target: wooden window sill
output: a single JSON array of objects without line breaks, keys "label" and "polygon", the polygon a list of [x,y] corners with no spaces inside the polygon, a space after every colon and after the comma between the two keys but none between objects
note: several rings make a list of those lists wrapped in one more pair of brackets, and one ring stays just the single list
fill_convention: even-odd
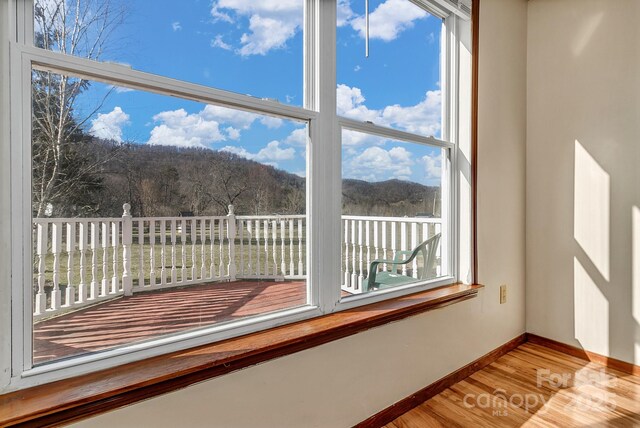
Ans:
[{"label": "wooden window sill", "polygon": [[81,419],[175,390],[243,368],[339,339],[362,331],[423,312],[475,297],[482,285],[453,284],[344,311],[198,347],[151,358],[88,374],[13,392],[0,396],[0,427],[22,424],[33,426],[53,426]]}]

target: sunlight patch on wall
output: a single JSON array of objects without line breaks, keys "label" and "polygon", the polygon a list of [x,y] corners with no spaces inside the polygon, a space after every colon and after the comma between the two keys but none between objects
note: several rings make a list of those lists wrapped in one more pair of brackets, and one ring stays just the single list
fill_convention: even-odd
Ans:
[{"label": "sunlight patch on wall", "polygon": [[572,51],[575,57],[580,55],[588,44],[592,38],[596,30],[599,26],[605,13],[601,12],[597,14],[590,17],[584,21],[576,33],[572,45]]},{"label": "sunlight patch on wall", "polygon": [[574,256],[574,327],[575,337],[585,349],[605,355],[609,354],[609,303],[604,295],[578,260]]},{"label": "sunlight patch on wall", "polygon": [[605,355],[609,355],[609,303],[604,295],[590,276],[578,260],[574,256],[574,331],[575,337],[585,349]]},{"label": "sunlight patch on wall", "polygon": [[610,176],[585,149],[576,139],[575,145],[574,198],[574,237],[604,278],[609,281],[610,269],[609,252],[610,244]]}]

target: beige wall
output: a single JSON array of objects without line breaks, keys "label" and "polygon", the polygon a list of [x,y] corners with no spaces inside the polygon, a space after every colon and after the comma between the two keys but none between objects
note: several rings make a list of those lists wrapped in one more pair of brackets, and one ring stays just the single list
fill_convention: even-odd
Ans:
[{"label": "beige wall", "polygon": [[[486,286],[478,298],[381,327],[347,338],[237,372],[79,423],[86,427],[165,426],[285,427],[331,427],[350,426],[416,391],[524,332],[524,201],[526,0],[482,0],[480,80],[480,147],[482,159],[479,174],[479,190],[482,200],[479,206],[480,279]],[[498,286],[503,283],[509,284],[509,301],[499,306]]]},{"label": "beige wall", "polygon": [[527,331],[640,365],[640,24],[640,2],[633,0],[530,0],[528,12],[527,125],[527,296],[526,313]]}]

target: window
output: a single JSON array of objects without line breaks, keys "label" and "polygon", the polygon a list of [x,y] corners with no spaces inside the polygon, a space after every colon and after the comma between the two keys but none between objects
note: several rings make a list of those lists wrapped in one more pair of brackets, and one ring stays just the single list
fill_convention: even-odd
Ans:
[{"label": "window", "polygon": [[377,0],[364,11],[365,1],[293,0],[276,4],[221,0],[177,8],[172,1],[150,9],[116,0],[14,0],[16,35],[12,40],[11,99],[12,189],[13,247],[25,249],[13,259],[12,383],[23,387],[202,344],[458,281],[458,94],[458,34],[468,25],[465,8],[428,0]]},{"label": "window", "polygon": [[342,156],[342,290],[352,295],[397,287],[409,286],[449,275],[451,271],[448,252],[450,236],[448,229],[451,197],[444,189],[451,185],[450,151],[455,145],[442,139],[442,102],[440,49],[443,20],[432,15],[422,6],[408,0],[371,1],[369,12],[364,2],[345,3],[337,20],[337,113],[341,124]]}]

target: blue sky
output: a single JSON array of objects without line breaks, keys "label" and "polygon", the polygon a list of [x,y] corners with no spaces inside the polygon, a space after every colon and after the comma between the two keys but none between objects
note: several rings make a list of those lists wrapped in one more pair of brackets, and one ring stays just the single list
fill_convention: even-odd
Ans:
[{"label": "blue sky", "polygon": [[[244,94],[273,99],[301,107],[303,89],[302,0],[191,0],[187,3],[162,0],[152,2],[128,2],[126,20],[112,35],[112,42],[102,59],[129,64],[135,69]],[[364,0],[339,1],[337,42],[338,56],[337,82],[338,114],[357,120],[368,121],[424,135],[440,136],[439,44],[441,21],[406,0],[372,0],[370,7],[370,57],[365,59],[364,36]],[[160,144],[225,150],[302,175],[305,169],[304,124],[149,93],[114,88],[97,114],[87,124],[88,131],[100,137],[143,144]],[[378,181],[395,178],[430,184],[439,184],[440,150],[343,131],[343,176]],[[88,111],[112,88],[95,82],[80,102],[79,109]]]}]

